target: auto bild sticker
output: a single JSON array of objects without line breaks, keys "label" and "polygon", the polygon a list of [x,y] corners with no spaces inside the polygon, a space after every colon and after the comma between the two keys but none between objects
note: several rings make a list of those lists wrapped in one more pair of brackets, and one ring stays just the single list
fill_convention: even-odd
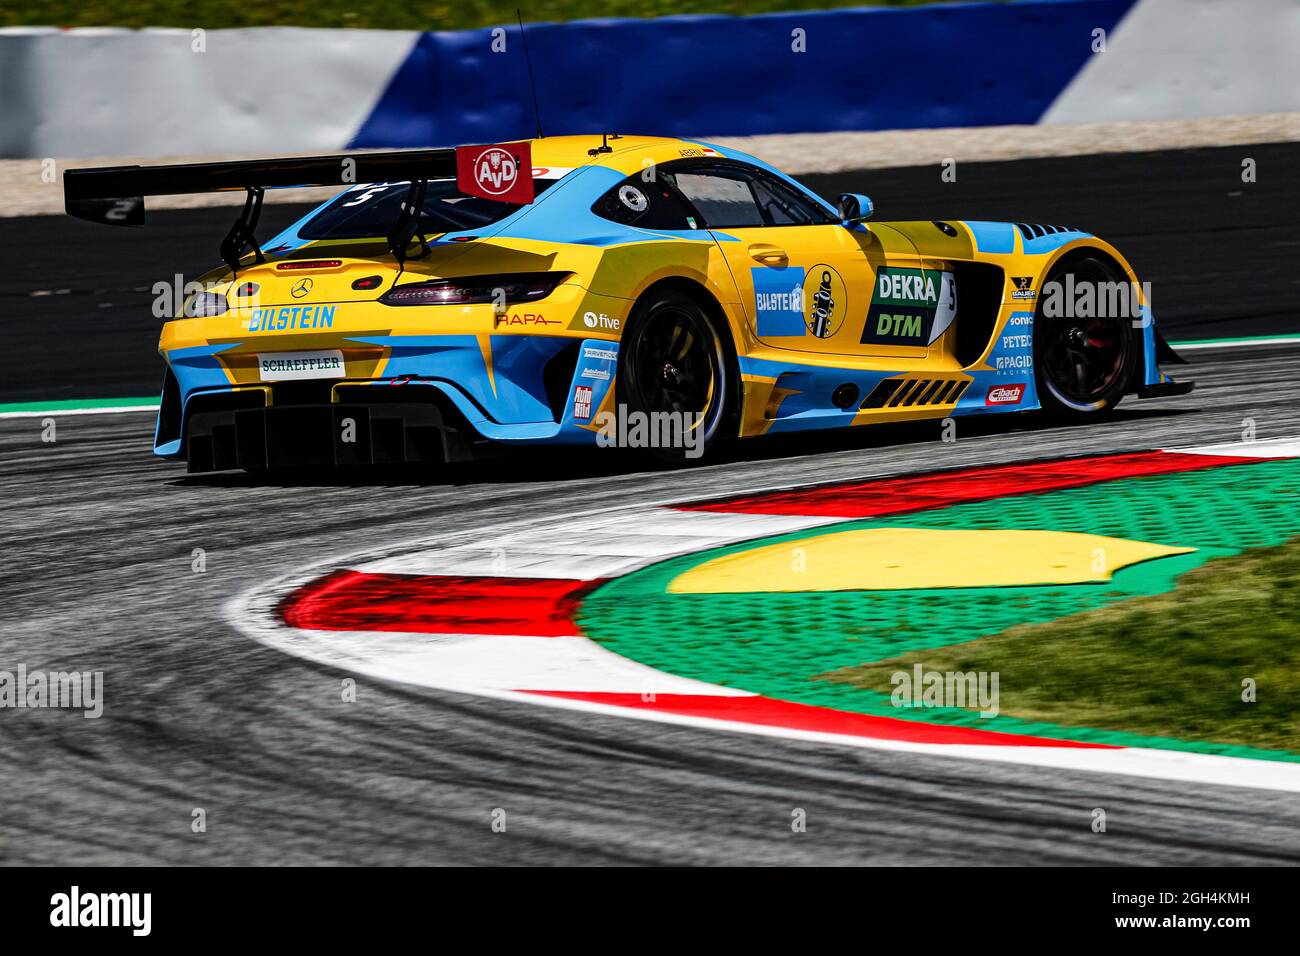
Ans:
[{"label": "auto bild sticker", "polygon": [[573,416],[575,420],[586,421],[590,419],[592,414],[592,405],[593,391],[592,387],[579,385],[575,389],[573,407]]},{"label": "auto bild sticker", "polygon": [[847,290],[842,278],[830,265],[818,264],[808,271],[802,288],[805,307],[805,323],[810,334],[819,338],[828,338],[838,331],[847,307]]},{"label": "auto bild sticker", "polygon": [[877,274],[871,303],[860,341],[864,344],[876,344],[902,346],[925,346],[934,342],[948,329],[956,315],[957,303],[955,278],[952,273],[940,270],[892,267],[881,267]]}]

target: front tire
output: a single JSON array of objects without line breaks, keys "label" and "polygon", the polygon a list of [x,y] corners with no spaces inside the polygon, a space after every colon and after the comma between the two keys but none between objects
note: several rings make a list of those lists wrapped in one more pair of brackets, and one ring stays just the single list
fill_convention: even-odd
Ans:
[{"label": "front tire", "polygon": [[739,377],[735,370],[735,358],[722,332],[695,298],[673,288],[649,294],[636,308],[621,342],[618,385],[619,414],[629,414],[627,434],[632,435],[631,415],[638,414],[649,424],[649,436],[674,435],[671,445],[656,440],[639,448],[657,460],[678,464],[706,458],[737,433],[736,411],[739,407]]},{"label": "front tire", "polygon": [[1050,416],[1067,421],[1090,421],[1104,417],[1116,407],[1131,385],[1141,347],[1126,308],[1114,316],[1094,314],[1108,310],[1096,306],[1103,298],[1096,293],[1091,316],[1073,316],[1075,302],[1065,302],[1067,315],[1047,317],[1044,313],[1045,291],[1053,281],[1070,288],[1064,277],[1073,273],[1075,289],[1092,282],[1095,291],[1104,288],[1103,283],[1123,283],[1127,291],[1129,278],[1107,259],[1092,255],[1070,257],[1053,268],[1040,295],[1034,323],[1034,357],[1036,382],[1040,405]]}]

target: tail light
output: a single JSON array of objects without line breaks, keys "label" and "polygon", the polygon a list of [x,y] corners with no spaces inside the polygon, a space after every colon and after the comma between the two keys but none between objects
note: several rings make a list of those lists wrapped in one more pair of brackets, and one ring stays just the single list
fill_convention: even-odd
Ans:
[{"label": "tail light", "polygon": [[278,271],[293,271],[337,268],[342,266],[342,260],[336,259],[325,259],[321,260],[295,260],[278,263],[274,268]]},{"label": "tail light", "polygon": [[226,295],[210,291],[197,292],[184,306],[184,316],[192,318],[212,317],[224,314],[228,308]]},{"label": "tail light", "polygon": [[504,304],[528,303],[545,298],[562,282],[571,276],[571,272],[540,272],[470,276],[404,284],[390,290],[377,300],[391,306],[460,305],[498,302]]}]

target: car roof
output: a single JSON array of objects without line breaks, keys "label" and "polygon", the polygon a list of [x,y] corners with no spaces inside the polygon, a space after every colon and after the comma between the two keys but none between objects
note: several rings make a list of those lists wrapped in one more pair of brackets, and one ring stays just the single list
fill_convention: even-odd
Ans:
[{"label": "car roof", "polygon": [[[722,156],[722,151],[704,142],[675,138],[609,134],[608,138],[600,134],[540,137],[529,140],[533,166],[576,167],[588,165],[602,165],[628,175],[643,168],[646,162],[659,163],[689,156],[711,155]],[[609,146],[609,152],[590,153],[603,145]]]}]

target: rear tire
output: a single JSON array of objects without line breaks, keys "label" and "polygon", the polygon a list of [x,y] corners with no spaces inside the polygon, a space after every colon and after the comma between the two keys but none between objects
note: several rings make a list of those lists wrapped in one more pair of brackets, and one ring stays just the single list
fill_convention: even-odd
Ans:
[{"label": "rear tire", "polygon": [[[621,342],[618,378],[618,404],[628,412],[644,415],[649,422],[661,422],[666,411],[674,416],[669,434],[683,438],[673,447],[642,446],[639,450],[659,461],[680,464],[704,460],[737,434],[740,382],[733,351],[718,326],[694,297],[673,288],[651,293],[635,309]],[[650,433],[663,436],[663,428],[650,428]]]},{"label": "rear tire", "polygon": [[[1037,392],[1041,406],[1050,416],[1067,421],[1092,421],[1106,416],[1115,408],[1131,386],[1142,344],[1133,328],[1131,315],[1078,317],[1044,315],[1045,292],[1040,292],[1034,323],[1034,357]],[[1127,276],[1109,260],[1095,255],[1071,256],[1056,265],[1043,285],[1044,291],[1052,281],[1064,284],[1066,274],[1073,274],[1075,289],[1084,283],[1130,282]],[[1073,311],[1073,303],[1067,303],[1067,312]],[[1094,313],[1105,309],[1093,308]]]}]

